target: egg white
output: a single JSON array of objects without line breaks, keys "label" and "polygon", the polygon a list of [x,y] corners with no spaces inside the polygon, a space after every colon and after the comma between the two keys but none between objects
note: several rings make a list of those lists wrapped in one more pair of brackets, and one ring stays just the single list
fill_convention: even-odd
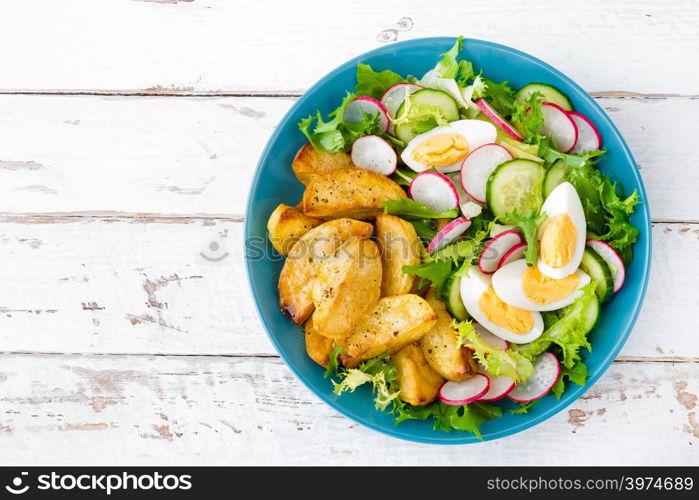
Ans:
[{"label": "egg white", "polygon": [[481,296],[489,287],[491,283],[491,277],[483,273],[475,267],[471,267],[468,272],[468,276],[463,276],[461,280],[461,298],[464,305],[468,312],[479,324],[492,333],[502,339],[517,344],[524,344],[533,341],[543,333],[544,327],[543,319],[540,313],[535,311],[531,312],[534,321],[534,325],[530,331],[524,334],[518,334],[506,328],[497,325],[488,318],[482,311],[479,304],[479,300]]},{"label": "egg white", "polygon": [[492,277],[492,284],[497,296],[506,303],[515,307],[530,311],[553,311],[564,307],[570,304],[577,298],[582,295],[581,288],[590,283],[591,279],[589,275],[580,270],[574,271],[580,279],[576,289],[567,297],[558,301],[547,304],[540,304],[532,300],[525,294],[523,286],[523,275],[527,268],[526,259],[520,259],[505,265],[495,272]]},{"label": "egg white", "polygon": [[540,210],[547,215],[547,220],[542,223],[538,231],[538,238],[541,239],[545,227],[548,221],[557,215],[564,213],[569,216],[574,226],[576,235],[576,242],[573,257],[570,262],[561,267],[555,268],[545,263],[540,256],[537,261],[537,266],[542,273],[554,279],[561,279],[575,272],[579,267],[585,247],[587,229],[585,215],[581,201],[573,185],[568,182],[563,182],[550,193]]},{"label": "egg white", "polygon": [[[495,141],[497,134],[497,130],[493,124],[480,120],[470,120],[466,119],[452,122],[447,125],[438,127],[417,136],[410,141],[401,155],[401,158],[406,165],[415,171],[420,172],[429,169],[433,165],[427,165],[413,159],[413,151],[426,140],[433,136],[452,132],[461,135],[466,139],[470,152],[481,146]],[[454,172],[460,170],[463,159],[447,166],[436,167],[437,171],[444,173]]]}]

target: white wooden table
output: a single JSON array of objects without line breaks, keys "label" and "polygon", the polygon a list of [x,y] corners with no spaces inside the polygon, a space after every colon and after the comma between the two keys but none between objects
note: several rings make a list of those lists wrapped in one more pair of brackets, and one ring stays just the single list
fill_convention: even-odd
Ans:
[{"label": "white wooden table", "polygon": [[[699,3],[695,1],[597,0],[447,1],[436,4],[422,0],[329,2],[320,0],[295,2],[200,0],[5,0],[0,7],[0,344],[0,464],[19,464],[696,464],[699,456],[699,330],[695,316],[699,308],[699,170],[696,151],[699,108]],[[294,378],[269,344],[255,312],[244,275],[242,228],[245,198],[257,159],[276,123],[303,90],[345,59],[394,39],[460,34],[504,43],[543,58],[572,77],[595,96],[621,130],[636,157],[647,187],[653,220],[653,270],[644,310],[623,352],[603,378],[570,408],[532,430],[498,441],[460,447],[425,446],[394,440],[357,426],[319,401]],[[216,263],[200,254],[228,257]]]}]

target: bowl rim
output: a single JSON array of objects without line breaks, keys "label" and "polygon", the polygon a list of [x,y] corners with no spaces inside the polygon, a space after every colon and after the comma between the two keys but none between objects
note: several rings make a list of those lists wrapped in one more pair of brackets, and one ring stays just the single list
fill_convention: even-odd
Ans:
[{"label": "bowl rim", "polygon": [[[401,431],[401,427],[387,428],[365,418],[359,413],[348,408],[315,389],[285,353],[283,344],[277,341],[260,305],[258,284],[252,279],[252,266],[247,256],[245,241],[254,236],[249,221],[253,203],[252,193],[256,192],[261,179],[262,166],[267,162],[272,146],[281,134],[283,127],[277,126],[268,140],[257,164],[247,197],[244,225],[243,253],[245,257],[246,275],[257,313],[269,338],[280,357],[303,385],[324,402],[344,416],[374,431],[407,441],[426,444],[454,445],[485,442],[516,434],[533,427],[562,411],[586,392],[609,368],[625,344],[639,316],[646,294],[650,274],[652,247],[651,219],[646,190],[635,160],[626,142],[614,123],[599,104],[571,78],[547,63],[531,55],[508,46],[476,38],[468,38],[467,41],[514,54],[557,76],[584,100],[589,100],[602,114],[621,145],[621,153],[627,163],[631,165],[631,172],[638,185],[641,212],[643,227],[638,227],[648,242],[643,253],[635,253],[634,261],[639,260],[642,265],[642,280],[640,293],[635,300],[634,312],[624,325],[619,326],[618,331],[624,333],[618,337],[614,346],[600,362],[601,369],[589,377],[584,386],[573,386],[550,408],[513,426],[483,435],[483,440],[470,433],[448,433],[434,431],[434,435],[424,437]],[[381,46],[354,57],[331,70],[305,91],[277,123],[286,123],[304,103],[311,99],[326,79],[371,57],[381,55],[388,51],[399,51],[422,46],[454,44],[456,37],[422,37]]]}]

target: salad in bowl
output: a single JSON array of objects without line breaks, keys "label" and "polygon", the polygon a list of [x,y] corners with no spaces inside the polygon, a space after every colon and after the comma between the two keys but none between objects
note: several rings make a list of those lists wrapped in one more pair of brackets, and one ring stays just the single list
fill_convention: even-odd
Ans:
[{"label": "salad in bowl", "polygon": [[298,127],[307,139],[289,167],[305,188],[296,206],[281,203],[268,215],[268,236],[277,252],[285,257],[278,281],[279,304],[304,337],[307,355],[322,368],[336,395],[347,394],[364,385],[370,386],[375,410],[393,415],[397,424],[409,420],[430,420],[436,432],[464,431],[481,437],[480,425],[508,414],[525,414],[547,394],[559,399],[571,385],[585,385],[588,373],[584,355],[591,350],[590,332],[623,285],[639,230],[629,220],[640,200],[637,192],[626,193],[622,185],[598,169],[605,158],[604,139],[591,119],[576,111],[563,91],[545,82],[532,82],[519,88],[489,78],[487,67],[478,69],[461,55],[464,42],[460,37],[451,49],[435,58],[435,67],[420,77],[358,63],[355,88],[338,97],[337,108],[325,117],[320,111],[299,121]]}]

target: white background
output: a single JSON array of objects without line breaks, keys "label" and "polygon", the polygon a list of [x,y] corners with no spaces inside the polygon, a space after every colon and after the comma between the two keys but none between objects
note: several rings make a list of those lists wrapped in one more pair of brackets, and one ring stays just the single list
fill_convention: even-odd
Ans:
[{"label": "white background", "polygon": [[[699,5],[696,1],[588,0],[381,2],[170,0],[4,0],[0,9],[0,341],[0,463],[7,464],[557,464],[698,464],[699,334],[694,314],[698,310],[699,170],[696,158],[697,117],[699,113]],[[257,158],[277,122],[303,90],[344,60],[394,39],[461,34],[515,46],[556,66],[595,96],[626,137],[645,179],[653,221],[653,265],[650,287],[641,317],[626,347],[605,376],[574,405],[537,427],[503,440],[460,447],[437,447],[397,441],[362,428],[331,410],[297,382],[272,349],[256,316],[244,277],[241,240],[244,202]],[[201,258],[201,253],[229,256],[216,264]]]}]

